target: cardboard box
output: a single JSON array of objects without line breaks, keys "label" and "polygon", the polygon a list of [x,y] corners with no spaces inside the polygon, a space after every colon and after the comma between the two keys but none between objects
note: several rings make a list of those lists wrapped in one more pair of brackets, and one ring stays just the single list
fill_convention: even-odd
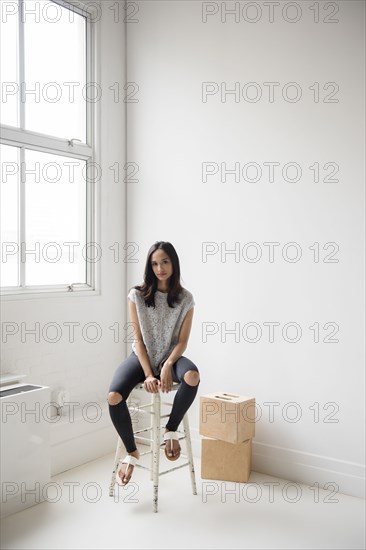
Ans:
[{"label": "cardboard box", "polygon": [[240,443],[248,439],[255,437],[255,420],[256,414],[255,401],[255,397],[248,397],[230,393],[217,393],[213,394],[208,394],[200,397],[200,434],[207,437],[217,439],[231,443]]},{"label": "cardboard box", "polygon": [[252,440],[249,439],[241,443],[234,444],[219,440],[204,437],[201,440],[201,479],[207,479],[240,482],[248,482],[251,471],[252,449]]}]

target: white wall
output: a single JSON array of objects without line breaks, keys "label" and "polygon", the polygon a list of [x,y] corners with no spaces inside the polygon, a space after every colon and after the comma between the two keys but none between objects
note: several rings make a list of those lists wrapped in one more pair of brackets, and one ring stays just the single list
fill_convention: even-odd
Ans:
[{"label": "white wall", "polygon": [[[104,2],[95,24],[100,27],[100,83],[102,93],[100,139],[101,146],[100,157],[103,176],[97,190],[100,203],[100,241],[102,253],[100,264],[101,291],[97,296],[28,299],[13,301],[4,299],[2,305],[2,322],[16,322],[20,331],[2,345],[2,372],[26,374],[25,382],[50,386],[51,390],[61,387],[68,391],[71,402],[80,403],[75,409],[75,419],[71,413],[75,406],[66,408],[64,417],[58,422],[50,422],[52,448],[52,474],[56,473],[103,455],[115,449],[116,435],[109,417],[106,400],[110,381],[115,369],[125,356],[125,349],[123,327],[126,320],[125,275],[126,267],[123,248],[125,241],[125,197],[126,187],[122,180],[125,160],[125,105],[123,101],[125,70],[124,56],[125,52],[124,15],[122,2],[119,18]],[[62,336],[58,343],[49,343],[42,335],[42,328],[49,322],[58,323],[62,330]],[[35,343],[34,336],[28,334],[22,339],[21,322],[28,329],[32,329],[38,321],[41,328],[40,343]],[[87,342],[97,334],[92,329],[83,338],[82,329],[90,322],[98,323],[101,337],[96,343]],[[75,330],[75,342],[70,342],[66,323],[75,322],[80,324]],[[111,168],[116,162],[120,163],[122,178],[115,184]],[[110,89],[117,81],[122,94],[118,103],[111,100],[114,96]],[[121,257],[116,263],[113,252],[108,248],[119,242]],[[119,340],[115,341],[115,332],[110,327],[119,325]],[[99,406],[87,405],[95,401]],[[50,331],[50,338],[55,334]]]},{"label": "white wall", "polygon": [[[246,1],[241,3],[238,23],[232,14],[221,20],[220,2],[209,2],[208,10],[220,10],[202,22],[203,3],[196,1],[140,1],[134,3],[140,10],[127,25],[128,51],[128,81],[139,87],[138,102],[128,103],[128,161],[139,164],[138,183],[128,183],[128,241],[139,245],[138,263],[128,263],[128,287],[141,281],[147,249],[156,240],[171,240],[180,255],[184,285],[195,294],[196,308],[189,348],[185,353],[199,366],[202,377],[199,395],[221,390],[254,396],[263,416],[258,420],[254,449],[254,470],[303,482],[336,483],[341,491],[361,496],[363,483],[364,385],[363,362],[364,246],[363,229],[364,217],[363,164],[364,138],[364,3],[355,1],[330,3],[339,7],[338,13],[320,1],[320,22],[314,23],[313,2],[283,3],[275,9],[273,22],[269,22],[269,10],[259,1],[245,12]],[[227,163],[228,168],[256,161],[264,171],[258,182],[237,181],[229,174],[226,183],[220,181],[220,172],[202,181],[202,166],[204,162]],[[256,102],[217,93],[202,101],[202,82],[213,82],[229,89],[255,81],[263,97]],[[298,182],[285,181],[280,175],[285,163],[298,163],[303,174]],[[263,329],[258,343],[244,341],[242,328],[253,321]],[[303,332],[298,342],[290,343],[282,336],[283,326],[293,321]],[[289,82],[295,82],[303,94],[297,103],[284,99],[281,90]],[[263,256],[256,263],[244,260],[245,243],[257,243]],[[198,398],[190,411],[196,451],[199,452]],[[281,255],[292,241],[303,254],[295,263]],[[325,163],[338,164],[337,182],[323,181],[332,171]],[[281,163],[270,183],[265,162]],[[328,322],[338,325],[337,343],[323,342],[333,331]],[[323,260],[335,249],[323,248],[326,243],[336,243],[335,264]],[[208,241],[217,252],[203,260],[202,249]],[[268,100],[268,82],[278,82],[273,102]],[[269,342],[268,322],[278,322],[273,343]],[[229,329],[239,327],[241,334],[224,336],[221,323]],[[270,263],[268,242],[280,243],[275,250],[274,261]],[[314,343],[313,323],[320,323],[320,342]],[[320,101],[316,102],[310,86],[319,82]],[[314,262],[313,243],[320,243],[320,261]],[[314,182],[313,163],[320,164],[320,182]],[[239,248],[239,256],[220,254],[220,250]],[[250,23],[243,17],[254,20],[256,7],[263,10],[258,22]],[[285,21],[294,18],[296,5],[303,12],[296,23]],[[218,333],[203,338],[204,324]],[[268,402],[274,403],[274,422],[270,421]],[[333,95],[334,87],[323,88],[328,82],[336,82],[340,89]],[[247,257],[254,257],[254,247],[247,249]],[[294,246],[287,249],[288,257],[294,257]],[[294,178],[295,171],[289,167],[288,179]],[[289,328],[288,339],[295,338],[294,330]],[[288,98],[293,97],[294,87],[288,88]],[[248,332],[248,339],[254,339],[254,330]],[[326,17],[340,22],[324,23]],[[234,1],[222,4],[233,9]],[[338,102],[323,102],[326,96]],[[253,86],[246,97],[253,97]],[[299,413],[298,422],[290,422]],[[288,11],[280,14],[286,3]],[[319,420],[314,414],[319,406]]]},{"label": "white wall", "polygon": [[[114,183],[110,167],[116,162],[125,163],[125,102],[112,102],[108,86],[124,82],[124,18],[113,20],[108,1],[102,3],[101,34],[101,83],[102,87],[101,160],[104,175],[99,190],[101,205],[100,227],[103,256],[101,262],[101,294],[96,297],[2,300],[2,321],[24,322],[31,329],[35,323],[98,322],[104,334],[98,344],[87,343],[77,329],[75,343],[68,343],[66,331],[58,344],[34,343],[31,336],[22,344],[19,334],[2,345],[2,372],[27,373],[27,382],[68,389],[71,400],[84,405],[95,400],[103,406],[103,416],[95,425],[80,417],[72,424],[66,419],[52,426],[53,474],[113,450],[116,438],[104,401],[112,374],[129,349],[123,343],[127,288],[141,281],[147,249],[156,239],[171,240],[180,255],[184,285],[194,293],[197,308],[187,354],[200,367],[202,378],[199,394],[222,390],[255,396],[263,416],[258,420],[253,457],[255,470],[304,482],[337,483],[341,491],[360,495],[363,472],[363,302],[363,173],[364,65],[362,36],[363,2],[339,2],[338,24],[312,23],[311,2],[302,2],[303,15],[297,23],[289,24],[280,15],[270,24],[266,9],[258,23],[234,22],[233,15],[223,24],[219,12],[202,21],[202,2],[136,1],[128,13],[128,81],[137,83],[128,89],[131,94],[138,84],[138,103],[128,103],[128,161],[139,164],[138,183]],[[228,164],[256,162],[263,168],[263,176],[257,183],[235,182],[232,175],[222,184],[218,173],[203,183],[201,174],[203,162]],[[260,84],[264,97],[256,103],[213,95],[204,104],[201,97],[202,82],[227,82],[227,88],[253,81]],[[204,242],[217,243],[218,250],[257,242],[263,254],[256,264],[228,254],[223,262],[219,253],[201,259]],[[298,162],[303,172],[300,182],[268,181],[263,162]],[[256,321],[264,332],[256,344],[230,334],[224,343],[221,322],[229,328]],[[314,182],[310,165],[335,161],[340,167],[337,183]],[[323,83],[338,82],[338,103],[314,102],[309,86],[318,81],[324,99]],[[108,247],[116,243],[133,243],[127,252],[139,251],[129,261],[115,263]],[[287,82],[297,82],[304,93],[299,103],[284,101],[278,92]],[[280,334],[284,324],[295,321],[303,330],[298,343],[287,343]],[[196,453],[200,453],[198,398],[189,412]],[[286,243],[297,242],[303,253],[297,264],[282,259],[281,251]],[[323,343],[325,322],[337,322],[339,343]],[[330,242],[339,244],[338,263],[324,263],[324,244]],[[296,402],[302,414],[297,423],[289,422],[296,409],[289,407],[287,421],[282,415],[288,402]],[[265,82],[281,82],[273,103],[269,102]],[[202,330],[205,322],[219,329],[203,343]],[[269,342],[266,322],[278,322],[274,343]],[[273,263],[269,262],[267,242],[279,242]],[[309,245],[320,243],[321,262],[315,263]],[[315,343],[309,326],[320,323],[321,342]],[[324,409],[327,403],[336,403],[335,423],[323,422],[334,406]],[[120,322],[120,341],[115,343],[110,326]],[[267,403],[276,402],[274,422],[270,422]],[[319,403],[320,422],[314,422],[313,403]],[[332,11],[320,9],[321,19]],[[125,232],[125,210],[129,223]]]}]

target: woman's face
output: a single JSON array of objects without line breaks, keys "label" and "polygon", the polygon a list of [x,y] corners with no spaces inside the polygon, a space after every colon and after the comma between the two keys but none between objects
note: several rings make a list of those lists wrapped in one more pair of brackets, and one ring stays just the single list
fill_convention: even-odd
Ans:
[{"label": "woman's face", "polygon": [[172,263],[169,257],[165,251],[161,249],[158,249],[152,254],[151,259],[152,268],[154,273],[158,280],[163,281],[167,281],[171,276],[173,272],[173,268]]}]

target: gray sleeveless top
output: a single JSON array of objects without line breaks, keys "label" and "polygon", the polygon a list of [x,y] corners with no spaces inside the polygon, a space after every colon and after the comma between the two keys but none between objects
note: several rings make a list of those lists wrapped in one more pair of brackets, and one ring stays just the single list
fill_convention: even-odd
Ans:
[{"label": "gray sleeveless top", "polygon": [[[169,307],[167,300],[168,294],[160,291],[156,291],[155,296],[155,308],[146,306],[139,290],[132,288],[128,294],[128,298],[135,303],[142,336],[145,345],[152,369],[155,375],[159,374],[164,362],[168,357],[177,343],[180,329],[184,319],[187,313],[195,304],[193,296],[187,289],[183,289],[180,298],[181,300],[179,304],[175,303],[173,308]],[[135,341],[132,345],[132,350],[136,353]]]}]

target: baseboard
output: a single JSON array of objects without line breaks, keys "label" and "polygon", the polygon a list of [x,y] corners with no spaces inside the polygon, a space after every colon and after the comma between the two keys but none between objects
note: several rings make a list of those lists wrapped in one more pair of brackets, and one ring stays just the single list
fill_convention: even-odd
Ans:
[{"label": "baseboard", "polygon": [[356,497],[365,499],[365,466],[361,464],[345,461],[326,456],[303,452],[293,449],[266,444],[253,440],[253,449],[252,453],[254,471],[310,485],[318,483],[319,487]]},{"label": "baseboard", "polygon": [[[350,462],[287,448],[266,444],[253,439],[252,456],[252,470],[256,472],[311,486],[315,484],[320,488],[365,499],[365,465]],[[201,437],[197,429],[191,429],[192,449],[195,457],[201,458]]]}]

